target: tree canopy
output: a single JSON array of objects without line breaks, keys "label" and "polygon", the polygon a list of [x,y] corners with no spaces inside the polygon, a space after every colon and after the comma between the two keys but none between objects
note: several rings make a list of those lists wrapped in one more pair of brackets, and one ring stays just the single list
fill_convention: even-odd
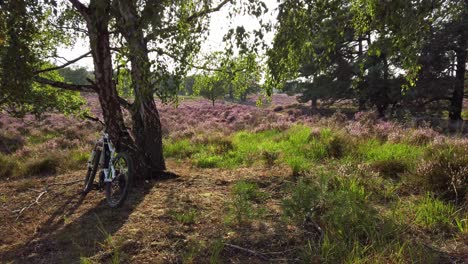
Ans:
[{"label": "tree canopy", "polygon": [[218,52],[210,55],[209,59],[209,63],[205,65],[199,73],[195,76],[193,89],[195,94],[198,94],[212,101],[213,105],[215,100],[228,95],[228,98],[232,100],[237,99],[243,101],[245,101],[248,94],[252,93],[258,89],[261,75],[261,68],[257,57],[254,53],[242,54],[236,57],[227,58],[223,56],[223,54]]},{"label": "tree canopy", "polygon": [[[378,0],[328,1],[318,0],[314,1],[282,1],[279,7],[278,22],[273,48],[268,52],[269,58],[270,87],[280,87],[287,82],[303,76],[307,81],[298,86],[303,101],[319,98],[324,100],[355,99],[362,110],[367,106],[376,106],[382,116],[388,106],[398,104],[405,100],[416,100],[422,103],[438,100],[450,100],[450,117],[454,120],[460,119],[463,96],[464,76],[466,67],[468,2],[463,0],[453,1],[412,1],[396,0],[383,2]],[[427,93],[429,80],[446,85],[449,78],[444,77],[450,70],[450,65],[457,65],[458,73],[452,75],[452,84],[444,87],[444,97],[441,93]],[[414,96],[418,90],[426,90],[424,97]],[[434,61],[439,61],[436,71]],[[453,60],[448,63],[450,55]],[[429,97],[434,94],[438,97]]]},{"label": "tree canopy", "polygon": [[[0,75],[1,87],[0,108],[23,115],[28,112],[40,113],[47,110],[56,110],[68,112],[77,112],[84,103],[76,92],[92,92],[98,95],[104,121],[111,138],[118,148],[130,150],[139,162],[136,168],[154,171],[165,170],[165,165],[162,150],[162,137],[160,119],[154,100],[154,94],[164,102],[176,98],[180,81],[184,78],[192,62],[200,50],[201,43],[207,36],[210,14],[225,8],[229,16],[240,13],[259,17],[268,10],[261,0],[237,1],[226,0],[214,1],[200,0],[156,1],[134,0],[91,0],[87,3],[76,0],[6,0],[1,2],[0,31]],[[74,84],[66,82],[56,73],[60,70],[89,55],[94,59],[94,78],[89,78],[87,83]],[[257,40],[262,38],[261,30],[249,33],[241,26],[228,31],[225,39],[228,43],[226,55],[232,54],[235,46],[240,46],[242,51],[255,50],[259,41],[248,44],[244,41],[254,35]],[[71,46],[79,36],[89,41],[90,51],[62,65],[50,65],[58,57],[57,50],[59,46]],[[122,113],[123,109],[130,112],[132,117],[132,128],[131,135],[126,131]],[[128,101],[121,97],[132,93],[134,100]],[[64,89],[60,93],[50,87]]]}]

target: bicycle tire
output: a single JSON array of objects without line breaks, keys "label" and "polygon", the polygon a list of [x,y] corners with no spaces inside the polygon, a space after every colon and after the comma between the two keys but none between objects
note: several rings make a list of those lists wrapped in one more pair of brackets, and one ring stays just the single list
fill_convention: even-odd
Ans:
[{"label": "bicycle tire", "polygon": [[87,173],[85,179],[84,186],[82,192],[83,195],[86,195],[92,189],[94,180],[99,166],[99,162],[101,154],[101,150],[97,148],[96,148],[92,163],[92,167],[88,167]]},{"label": "bicycle tire", "polygon": [[[114,178],[112,182],[106,182],[105,185],[106,198],[108,205],[112,208],[114,208],[122,206],[129,192],[132,183],[133,171],[133,163],[130,157],[127,153],[118,153],[113,162],[115,167],[118,162],[124,160],[127,168],[126,173],[122,173],[119,168],[115,168],[118,175]],[[112,196],[116,193],[113,189],[113,184],[116,184],[116,182],[121,190],[117,197]],[[124,185],[122,189],[122,184]]]}]

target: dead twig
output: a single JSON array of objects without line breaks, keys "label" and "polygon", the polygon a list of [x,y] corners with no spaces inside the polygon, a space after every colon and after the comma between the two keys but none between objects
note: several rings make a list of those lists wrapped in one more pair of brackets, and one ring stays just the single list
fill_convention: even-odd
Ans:
[{"label": "dead twig", "polygon": [[27,188],[30,190],[36,192],[40,193],[39,194],[36,198],[36,199],[26,206],[12,211],[14,213],[18,213],[16,220],[17,221],[24,211],[29,209],[35,205],[39,205],[39,201],[43,195],[44,195],[49,192],[49,188],[50,186],[67,185],[76,184],[74,183],[82,182],[82,180],[76,180],[72,181],[55,183],[49,183],[45,186],[43,191],[38,190],[30,188]]},{"label": "dead twig", "polygon": [[33,202],[29,204],[29,205],[20,209],[14,210],[13,209],[13,213],[18,213],[17,218],[16,216],[16,221],[17,221],[23,212],[28,209],[37,204],[38,205],[39,205],[39,201],[42,196],[48,192],[48,190],[46,187],[45,190],[40,193]]},{"label": "dead twig", "polygon": [[246,252],[250,254],[259,258],[267,261],[270,260],[264,253],[257,252],[252,250],[248,249],[235,245],[227,243],[225,243],[225,246],[242,251]]}]

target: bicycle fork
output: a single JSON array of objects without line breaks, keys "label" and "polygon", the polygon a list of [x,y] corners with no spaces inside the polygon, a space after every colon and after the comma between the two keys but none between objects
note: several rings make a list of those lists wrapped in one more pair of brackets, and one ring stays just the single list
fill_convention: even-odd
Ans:
[{"label": "bicycle fork", "polygon": [[[103,150],[101,154],[100,162],[102,169],[103,167],[104,175],[104,181],[105,183],[110,182],[112,182],[115,172],[114,166],[112,164],[113,161],[112,156],[114,152],[114,151],[113,147],[109,144],[109,141],[107,137],[104,138]],[[110,171],[110,176],[109,174]]]}]

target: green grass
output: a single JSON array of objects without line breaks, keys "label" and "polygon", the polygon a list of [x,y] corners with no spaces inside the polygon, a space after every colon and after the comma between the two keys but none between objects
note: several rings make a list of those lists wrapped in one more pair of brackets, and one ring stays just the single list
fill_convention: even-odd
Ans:
[{"label": "green grass", "polygon": [[446,203],[433,197],[433,195],[427,194],[420,202],[416,204],[415,209],[415,224],[428,229],[449,229],[454,227],[454,222],[456,209],[452,204]]},{"label": "green grass", "polygon": [[[413,145],[406,142],[394,143],[375,138],[362,139],[354,138],[343,131],[324,128],[318,130],[302,125],[296,125],[285,131],[273,130],[258,132],[239,131],[229,136],[211,135],[199,135],[195,138],[170,142],[164,147],[169,156],[182,159],[189,159],[200,168],[230,168],[265,166],[289,166],[294,177],[288,187],[283,190],[284,199],[280,203],[283,214],[282,221],[307,233],[303,246],[297,253],[303,263],[317,262],[334,263],[405,263],[409,260],[424,263],[437,263],[443,260],[440,256],[421,245],[407,239],[408,231],[421,232],[432,237],[448,233],[455,237],[468,237],[468,223],[465,210],[460,211],[454,202],[441,200],[436,189],[441,186],[447,191],[447,185],[431,184],[435,189],[432,195],[423,195],[427,189],[424,184],[414,184],[411,179],[419,177],[419,181],[441,179],[446,183],[447,176],[464,175],[466,165],[466,151],[463,146],[437,147],[432,144]],[[260,191],[255,183],[240,180],[231,190],[231,199],[226,205],[225,223],[230,227],[246,225],[262,217],[266,209],[263,203],[267,194]],[[460,181],[459,198],[464,197],[465,182]],[[424,164],[428,165],[425,170],[421,169]],[[322,231],[317,231],[317,225]]]},{"label": "green grass", "polygon": [[18,169],[18,164],[17,160],[13,157],[9,155],[6,155],[0,154],[0,179],[4,179],[14,175],[16,170]]},{"label": "green grass", "polygon": [[89,152],[81,149],[73,149],[69,150],[63,151],[52,150],[47,153],[39,153],[33,156],[24,156],[19,158],[13,155],[6,155],[0,154],[0,179],[23,177],[28,177],[42,175],[54,175],[54,174],[72,170],[84,169],[89,156]]},{"label": "green grass", "polygon": [[185,139],[181,139],[183,140],[173,141],[168,141],[164,142],[163,146],[164,148],[164,155],[167,157],[173,157],[178,158],[180,159],[190,157],[194,152],[195,154],[197,146],[196,146],[189,141],[191,140]]},{"label": "green grass", "polygon": [[245,181],[239,181],[232,187],[231,194],[232,198],[227,207],[228,209],[228,213],[224,221],[228,224],[235,224],[239,225],[247,223],[254,219],[262,217],[265,212],[265,208],[260,205],[267,199],[267,194],[264,192],[259,190],[258,186],[254,183],[249,182]]},{"label": "green grass", "polygon": [[26,161],[20,165],[19,170],[20,170],[19,175],[27,177],[27,176],[40,175],[48,175],[55,174],[58,170],[60,163],[61,157],[52,153],[51,155],[47,155],[40,157],[30,159]]},{"label": "green grass", "polygon": [[462,111],[461,115],[464,120],[468,119],[468,111]]},{"label": "green grass", "polygon": [[[324,171],[306,178],[300,178],[298,182],[288,188],[289,195],[283,200],[282,205],[284,217],[301,228],[305,228],[309,233],[305,245],[300,254],[301,259],[305,264],[317,259],[324,263],[374,263],[371,256],[389,250],[393,250],[399,242],[396,238],[399,233],[398,226],[389,219],[382,216],[374,207],[370,197],[371,193],[361,183],[359,179],[354,177],[346,178],[334,176],[332,171]],[[317,231],[316,226],[320,226],[321,232]],[[383,257],[382,263],[387,263]]]},{"label": "green grass", "polygon": [[465,232],[466,225],[465,221],[466,215],[463,210],[458,210],[454,204],[438,199],[432,193],[428,193],[421,196],[416,196],[411,199],[397,202],[392,208],[391,213],[394,220],[403,226],[409,226],[413,229],[436,234],[439,233],[444,233],[455,234],[457,231],[463,234]]},{"label": "green grass", "polygon": [[27,142],[32,145],[35,145],[40,144],[46,142],[46,141],[57,137],[61,135],[56,132],[46,132],[36,135],[29,135],[27,138]]},{"label": "green grass", "polygon": [[194,224],[196,220],[197,212],[195,209],[189,209],[189,210],[181,212],[171,212],[172,217],[181,224],[188,225]]},{"label": "green grass", "polygon": [[167,157],[172,157],[180,159],[191,158],[196,166],[203,168],[229,168],[259,166],[263,165],[272,166],[276,164],[282,164],[287,165],[291,168],[294,175],[299,174],[310,169],[314,163],[321,162],[333,158],[340,158],[344,156],[349,149],[348,143],[343,136],[333,132],[329,129],[322,129],[319,136],[311,136],[311,128],[301,125],[297,125],[284,132],[276,130],[270,130],[256,133],[244,131],[238,132],[228,137],[221,138],[218,136],[209,137],[202,140],[202,142],[188,139],[172,140],[165,142],[164,150]]},{"label": "green grass", "polygon": [[371,139],[360,145],[358,149],[358,154],[360,158],[364,161],[371,161],[369,162],[377,161],[400,160],[412,161],[417,159],[422,156],[424,149],[423,147],[416,146],[400,143],[394,144],[387,142],[382,144],[377,140]]},{"label": "green grass", "polygon": [[333,131],[329,128],[323,128],[318,131],[314,131],[309,127],[302,125],[296,125],[285,131],[271,130],[254,133],[245,131],[241,131],[228,136],[199,136],[203,139],[193,139],[167,140],[164,146],[165,156],[180,159],[191,159],[196,166],[202,168],[222,168],[229,169],[241,167],[284,165],[290,167],[293,176],[303,175],[316,165],[326,163],[332,160],[341,160],[353,163],[369,163],[374,169],[385,177],[396,178],[401,174],[413,170],[419,159],[423,156],[426,146],[416,146],[403,143],[394,144],[373,139],[362,141],[355,140],[345,133],[338,131]]}]

